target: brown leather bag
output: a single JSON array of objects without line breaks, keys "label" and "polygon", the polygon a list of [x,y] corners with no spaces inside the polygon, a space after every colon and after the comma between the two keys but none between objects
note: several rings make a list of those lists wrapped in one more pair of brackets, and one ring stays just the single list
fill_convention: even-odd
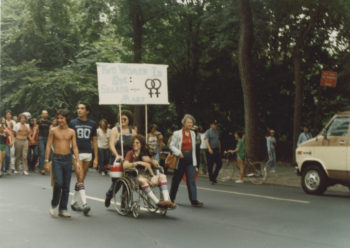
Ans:
[{"label": "brown leather bag", "polygon": [[170,169],[175,169],[176,167],[177,162],[178,158],[173,154],[169,153],[167,157],[166,156],[165,165]]}]

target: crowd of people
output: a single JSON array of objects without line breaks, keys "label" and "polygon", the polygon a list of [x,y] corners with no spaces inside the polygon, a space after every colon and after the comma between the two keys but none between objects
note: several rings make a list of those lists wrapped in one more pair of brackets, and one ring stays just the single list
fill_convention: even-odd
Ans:
[{"label": "crowd of people", "polygon": [[[217,179],[222,165],[222,149],[217,120],[211,121],[210,126],[206,131],[202,128],[195,125],[195,118],[187,113],[182,120],[182,128],[174,132],[165,145],[163,136],[156,124],[152,124],[146,138],[138,134],[133,122],[133,113],[127,110],[122,110],[116,125],[111,128],[106,119],[99,120],[99,125],[87,116],[92,112],[88,103],[80,102],[77,108],[77,117],[71,120],[68,111],[64,109],[58,110],[55,117],[50,120],[46,110],[41,111],[41,119],[31,118],[30,113],[23,113],[18,116],[12,116],[12,111],[6,111],[6,117],[1,118],[0,133],[0,176],[13,173],[28,176],[30,172],[37,172],[44,175],[50,170],[53,180],[53,194],[49,213],[55,217],[58,207],[58,215],[64,217],[71,217],[67,210],[71,174],[74,169],[76,177],[75,191],[70,204],[73,211],[80,211],[87,215],[91,209],[87,203],[85,184],[85,179],[90,167],[97,169],[101,176],[108,175],[108,166],[120,160],[125,168],[144,168],[137,179],[140,185],[150,200],[160,207],[173,208],[177,207],[175,201],[179,185],[185,175],[190,203],[194,207],[202,207],[203,203],[198,200],[197,196],[196,177],[197,173],[208,174],[209,180],[213,185],[217,183]],[[152,167],[160,167],[161,153],[166,147],[178,158],[172,179],[170,191],[168,191],[167,177],[163,174],[154,175]],[[231,148],[226,152],[231,155],[236,154],[237,165],[241,176],[235,183],[243,183],[245,153],[243,132],[237,131],[234,136],[236,141],[236,149]],[[276,166],[276,144],[275,131],[270,129],[266,138],[268,157],[267,163],[273,173]],[[106,193],[105,206],[109,208],[113,193],[113,189],[117,179],[113,178],[111,184]],[[163,200],[159,200],[152,192],[151,186],[159,186],[163,195]],[[311,138],[306,127],[299,139],[299,143]],[[82,203],[81,207],[78,202]]]}]

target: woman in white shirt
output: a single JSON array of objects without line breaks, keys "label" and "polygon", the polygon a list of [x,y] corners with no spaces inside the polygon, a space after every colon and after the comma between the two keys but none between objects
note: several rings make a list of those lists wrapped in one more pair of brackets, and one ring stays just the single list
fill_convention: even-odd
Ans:
[{"label": "woman in white shirt", "polygon": [[106,120],[105,119],[101,119],[99,123],[99,127],[97,130],[98,153],[98,155],[99,165],[98,163],[99,172],[102,176],[106,175],[106,170],[105,165],[108,165],[109,160],[110,156],[109,145],[110,129],[108,129],[108,124]]}]

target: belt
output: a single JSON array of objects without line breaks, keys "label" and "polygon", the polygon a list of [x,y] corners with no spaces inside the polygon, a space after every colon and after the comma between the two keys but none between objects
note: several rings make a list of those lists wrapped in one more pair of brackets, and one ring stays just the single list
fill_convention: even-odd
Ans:
[{"label": "belt", "polygon": [[53,159],[68,159],[72,157],[71,153],[67,154],[59,154],[53,153]]}]

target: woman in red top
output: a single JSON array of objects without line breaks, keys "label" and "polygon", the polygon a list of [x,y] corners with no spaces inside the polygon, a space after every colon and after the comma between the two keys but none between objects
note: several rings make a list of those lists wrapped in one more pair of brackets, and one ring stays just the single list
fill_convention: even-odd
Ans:
[{"label": "woman in red top", "polygon": [[197,162],[196,153],[196,140],[195,133],[191,130],[195,121],[194,116],[187,114],[182,119],[183,128],[179,130],[174,132],[170,144],[170,149],[174,155],[179,158],[178,163],[174,172],[170,193],[171,200],[174,202],[177,192],[179,185],[184,174],[186,171],[186,180],[188,192],[192,207],[202,207],[203,203],[199,202],[197,199],[197,193],[195,177],[196,171]]}]

